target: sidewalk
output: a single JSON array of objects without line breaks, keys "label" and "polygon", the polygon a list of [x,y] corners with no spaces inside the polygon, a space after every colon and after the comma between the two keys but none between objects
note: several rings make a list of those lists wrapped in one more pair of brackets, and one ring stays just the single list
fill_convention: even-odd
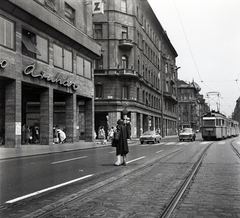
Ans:
[{"label": "sidewalk", "polygon": [[[96,140],[95,142],[89,142],[81,141],[74,143],[57,144],[43,145],[37,144],[25,145],[21,145],[21,147],[17,148],[10,148],[4,147],[4,145],[0,146],[0,160],[11,158],[15,158],[22,157],[37,155],[47,154],[60,152],[64,152],[83,149],[96,148],[107,146],[111,147],[111,145],[110,141],[105,144],[101,144],[100,141]],[[130,145],[138,141],[139,143],[139,138],[135,138],[137,139],[128,140],[128,144]],[[167,136],[162,139],[163,140],[169,138],[173,138],[178,136]]]}]

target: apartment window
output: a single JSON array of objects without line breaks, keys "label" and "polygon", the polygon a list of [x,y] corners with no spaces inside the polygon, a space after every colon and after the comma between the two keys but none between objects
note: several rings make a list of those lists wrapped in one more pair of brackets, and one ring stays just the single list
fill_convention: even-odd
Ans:
[{"label": "apartment window", "polygon": [[63,48],[62,47],[55,44],[53,45],[54,61],[54,66],[61,68],[68,71],[72,72],[72,52],[69,51]]},{"label": "apartment window", "polygon": [[128,37],[128,28],[124,26],[122,26],[122,39],[127,39]]},{"label": "apartment window", "polygon": [[92,78],[91,67],[91,62],[88,61],[84,59],[79,56],[77,56],[77,74],[84,77],[91,79]]},{"label": "apartment window", "polygon": [[0,16],[0,45],[2,45],[8,48],[13,49],[14,49],[15,41],[15,36],[14,38],[15,33],[14,28],[14,23]]},{"label": "apartment window", "polygon": [[103,97],[103,86],[101,84],[97,84],[96,86],[95,84],[95,98],[99,98],[102,99]]},{"label": "apartment window", "polygon": [[127,1],[125,0],[121,0],[121,12],[122,12],[126,13],[127,11]]},{"label": "apartment window", "polygon": [[95,29],[95,39],[102,39],[102,24],[96,24],[94,25]]},{"label": "apartment window", "polygon": [[137,99],[136,99],[138,103],[140,100],[140,90],[141,89],[137,88]]},{"label": "apartment window", "polygon": [[103,69],[103,57],[101,54],[101,57],[97,58],[96,57],[95,64],[96,69]]},{"label": "apartment window", "polygon": [[26,29],[22,29],[22,54],[45,62],[48,62],[48,40]]},{"label": "apartment window", "polygon": [[168,64],[166,62],[165,67],[165,73],[168,73]]},{"label": "apartment window", "polygon": [[128,86],[123,86],[122,93],[122,99],[128,99]]},{"label": "apartment window", "polygon": [[55,12],[57,11],[56,8],[55,4],[55,0],[44,0],[46,6]]},{"label": "apartment window", "polygon": [[65,19],[70,23],[74,25],[75,19],[75,11],[70,5],[65,2]]},{"label": "apartment window", "polygon": [[86,60],[84,60],[84,77],[91,79],[91,62],[90,62]]},{"label": "apartment window", "polygon": [[122,67],[123,69],[127,69],[128,67],[128,60],[127,56],[123,55],[125,56],[122,56]]}]

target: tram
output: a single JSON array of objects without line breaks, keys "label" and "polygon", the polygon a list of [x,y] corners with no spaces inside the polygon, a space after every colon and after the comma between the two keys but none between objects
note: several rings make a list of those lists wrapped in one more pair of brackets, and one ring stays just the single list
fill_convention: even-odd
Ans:
[{"label": "tram", "polygon": [[220,113],[215,111],[211,111],[203,115],[202,122],[201,131],[203,140],[214,140],[223,139],[231,137],[238,136],[239,134],[239,123],[236,121],[228,118],[224,115]]}]

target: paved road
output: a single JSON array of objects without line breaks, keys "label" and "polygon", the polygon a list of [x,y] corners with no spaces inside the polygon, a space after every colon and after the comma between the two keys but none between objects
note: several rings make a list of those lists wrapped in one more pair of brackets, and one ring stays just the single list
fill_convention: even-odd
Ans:
[{"label": "paved road", "polygon": [[[61,210],[53,214],[51,217],[106,217],[110,218],[115,217],[127,218],[136,217],[159,217],[166,204],[171,198],[185,178],[202,150],[211,142],[198,141],[182,143],[169,141],[161,145],[149,145],[141,146],[145,151],[154,148],[155,154],[159,157],[152,160],[152,164],[147,167],[136,171],[139,164],[138,162],[129,163],[126,167],[113,167],[109,173],[98,175],[94,179],[90,179],[85,183],[79,183],[67,187],[63,190],[57,190],[36,199],[29,201],[25,201],[19,205],[12,206],[8,208],[6,207],[3,214],[11,215],[11,217],[33,217],[43,211],[37,211],[35,210],[43,207],[44,211],[59,204],[63,204],[66,200],[75,196],[83,196],[77,201],[73,202]],[[220,184],[222,179],[226,181],[225,186],[236,189],[239,184],[239,167],[239,160],[230,148],[229,143],[232,139],[216,142],[209,151],[203,165],[207,169],[213,166],[213,162],[224,158],[226,162],[224,164],[227,169],[230,176],[234,175],[235,179],[235,185],[232,184],[233,180],[221,176],[216,173],[218,180],[215,180],[214,177],[210,179],[210,175],[215,171],[213,167],[211,172],[205,172],[202,167],[199,172],[203,170],[205,174],[203,177],[204,181],[200,181],[196,190],[193,196],[196,201],[199,186],[208,187],[203,199],[208,199],[207,194],[215,185]],[[177,210],[180,210],[173,216],[180,217],[185,217],[189,210],[195,211],[196,209],[192,203],[189,207],[191,199],[187,201],[186,206],[178,206]],[[229,194],[223,193],[225,201],[229,201],[229,205],[234,205],[233,200],[226,200],[228,197],[232,199],[233,195],[231,190]],[[239,193],[234,192],[234,199],[239,200]],[[217,201],[219,197],[217,194],[212,201]],[[216,188],[215,191],[221,193],[221,188]],[[239,208],[232,206],[240,214]],[[192,215],[191,212],[189,217],[195,217],[196,214]],[[208,174],[209,180],[204,177]],[[193,190],[190,186],[189,193]],[[235,170],[229,170],[232,166]],[[202,210],[200,205],[198,211]],[[236,141],[235,145],[240,146]],[[218,206],[214,208],[218,211]],[[211,212],[211,208],[206,212]],[[227,176],[227,173],[222,174]]]}]

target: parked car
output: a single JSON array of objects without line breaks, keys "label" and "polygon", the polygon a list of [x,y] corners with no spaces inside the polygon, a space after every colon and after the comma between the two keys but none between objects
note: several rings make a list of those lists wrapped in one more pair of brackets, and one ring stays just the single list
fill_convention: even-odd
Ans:
[{"label": "parked car", "polygon": [[195,141],[196,137],[195,133],[192,128],[184,128],[184,129],[180,131],[179,136],[179,140],[181,141],[188,140]]},{"label": "parked car", "polygon": [[148,131],[144,132],[140,137],[140,141],[142,145],[144,142],[148,143],[150,142],[155,143],[158,142],[159,144],[162,138],[160,134],[159,134],[155,131]]}]

